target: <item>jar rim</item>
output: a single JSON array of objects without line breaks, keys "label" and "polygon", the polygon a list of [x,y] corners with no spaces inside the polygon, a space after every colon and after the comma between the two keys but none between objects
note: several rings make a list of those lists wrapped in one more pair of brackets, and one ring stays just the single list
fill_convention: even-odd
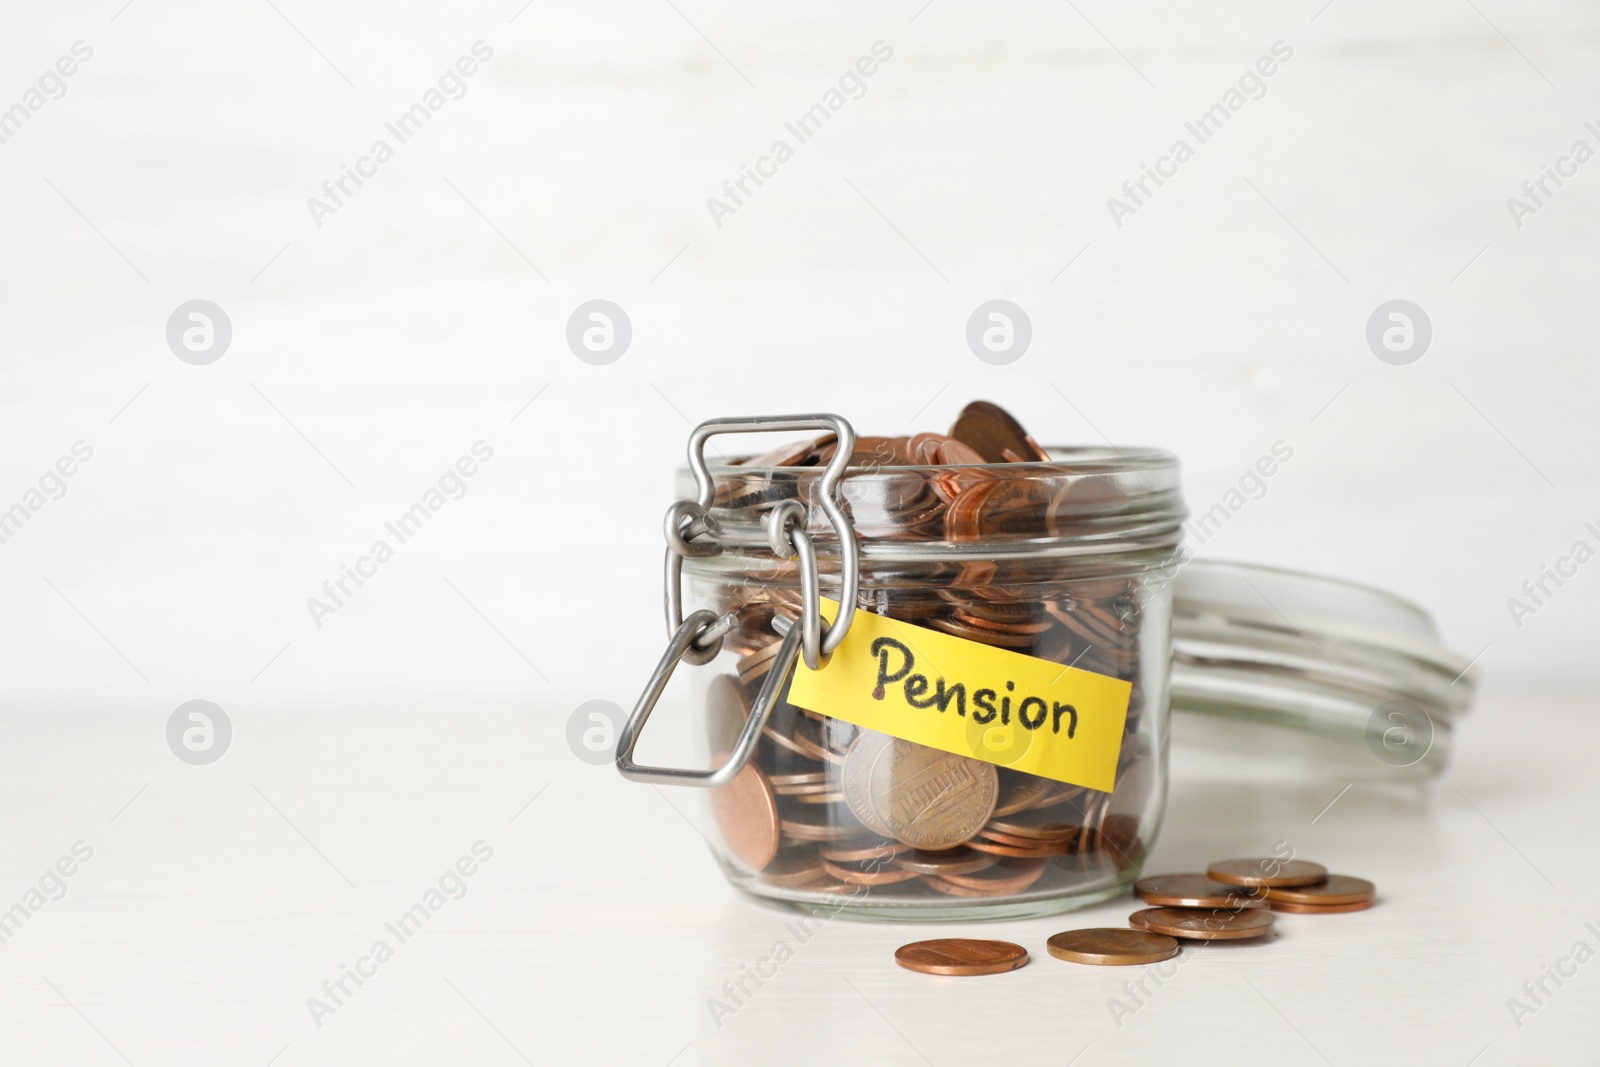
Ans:
[{"label": "jar rim", "polygon": [[[839,484],[852,517],[861,556],[866,560],[927,561],[1121,555],[1134,552],[1161,555],[1176,548],[1188,513],[1179,490],[1179,461],[1173,453],[1156,447],[1047,446],[1048,461],[959,465],[851,466]],[[823,473],[822,467],[755,467],[732,461],[709,466],[714,491],[710,515],[716,538],[726,546],[758,550],[768,540],[759,520],[767,505],[788,497],[813,506]],[[938,518],[958,493],[977,489],[986,495],[1001,488],[1024,505],[987,520],[979,505],[970,524],[945,525]],[[837,537],[815,513],[810,528],[821,558],[837,558]],[[676,473],[681,496],[694,497],[693,477],[686,466]]]}]

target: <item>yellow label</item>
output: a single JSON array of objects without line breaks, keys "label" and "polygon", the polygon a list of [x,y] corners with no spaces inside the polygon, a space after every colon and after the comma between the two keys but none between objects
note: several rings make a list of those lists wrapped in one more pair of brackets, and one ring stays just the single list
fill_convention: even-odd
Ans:
[{"label": "yellow label", "polygon": [[[1113,790],[1132,683],[857,610],[848,635],[819,671],[798,662],[787,700],[800,707],[908,741],[1031,774],[1103,791]],[[838,602],[823,599],[823,616],[830,622],[837,616]]]}]

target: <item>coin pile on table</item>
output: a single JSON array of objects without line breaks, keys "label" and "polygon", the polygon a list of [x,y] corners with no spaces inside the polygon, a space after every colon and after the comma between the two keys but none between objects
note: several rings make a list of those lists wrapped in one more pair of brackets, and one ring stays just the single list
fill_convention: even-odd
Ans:
[{"label": "coin pile on table", "polygon": [[[1273,910],[1300,913],[1334,913],[1366,909],[1375,902],[1375,885],[1362,878],[1329,874],[1323,866],[1304,860],[1265,858],[1222,861],[1211,866],[1206,874],[1176,874],[1142,878],[1134,884],[1135,893],[1152,906],[1131,914],[1128,928],[1088,928],[1064,931],[1049,937],[1046,950],[1057,959],[1097,966],[1131,966],[1162,962],[1178,954],[1182,941],[1221,941],[1261,939],[1274,930]],[[904,945],[896,953],[896,962],[907,969],[942,975],[993,975],[1022,966],[1028,959],[1025,949],[1007,942],[969,939],[941,939]]]},{"label": "coin pile on table", "polygon": [[[915,904],[1067,893],[1080,886],[1111,888],[1142,861],[1148,843],[1140,833],[1159,803],[1155,730],[1146,720],[1139,637],[1143,610],[1136,578],[1049,561],[984,560],[903,565],[891,581],[864,575],[857,608],[982,643],[1130,681],[1133,687],[1113,792],[1101,792],[1011,770],[1002,751],[985,761],[917,745],[790,704],[783,689],[747,768],[712,801],[728,856],[769,895],[802,901],[840,894]],[[1111,515],[1121,494],[1107,480],[1039,466],[1052,460],[1010,415],[992,403],[969,404],[946,434],[857,438],[849,474],[870,479],[859,492],[846,492],[856,530],[877,540],[971,542],[1003,536],[1053,536],[1069,526]],[[715,609],[739,619],[723,646],[738,653],[737,674],[715,678],[707,697],[707,738],[714,760],[730,751],[779,652],[774,619],[798,619],[802,602],[794,565],[780,560],[767,580],[731,579],[710,589]],[[838,444],[830,435],[782,448],[719,471],[715,509],[729,521],[754,525],[774,505],[812,490],[785,470],[824,467]],[[973,752],[995,742],[974,724]]]}]

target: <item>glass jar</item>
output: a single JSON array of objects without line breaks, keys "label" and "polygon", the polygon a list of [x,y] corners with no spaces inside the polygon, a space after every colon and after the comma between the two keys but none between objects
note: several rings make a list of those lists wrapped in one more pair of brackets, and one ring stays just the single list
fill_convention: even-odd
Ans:
[{"label": "glass jar", "polygon": [[[1111,898],[1135,877],[1160,828],[1166,785],[1171,569],[1184,515],[1175,457],[1147,449],[1051,448],[1047,461],[944,466],[882,465],[857,448],[836,487],[856,543],[846,548],[824,508],[827,472],[820,467],[752,466],[742,461],[679,474],[680,497],[709,499],[709,507],[690,509],[704,554],[669,556],[669,622],[674,621],[674,566],[682,565],[688,606],[720,621],[721,651],[676,688],[700,709],[702,765],[725,768],[768,685],[771,710],[736,775],[709,792],[718,860],[735,886],[759,898],[862,918],[920,920],[1013,917],[1057,912]],[[1097,790],[1016,770],[1028,739],[1020,729],[979,723],[979,689],[964,730],[965,752],[941,751],[849,723],[826,707],[800,707],[789,700],[806,589],[806,561],[777,554],[768,517],[788,508],[813,552],[821,593],[836,598],[848,584],[842,563],[852,546],[859,568],[856,609],[972,642],[1130,683],[1111,790]],[[691,616],[618,742],[622,773],[645,781],[683,781],[693,773],[632,764],[632,746],[677,657],[690,649]],[[1043,701],[1034,715],[1019,703],[1018,723],[1043,716]],[[938,712],[967,716],[962,702]],[[669,512],[669,531],[685,515]]]},{"label": "glass jar", "polygon": [[1177,574],[1174,597],[1172,692],[1175,739],[1198,774],[1238,783],[1423,781],[1439,775],[1447,764],[1456,721],[1470,708],[1476,682],[1471,662],[1441,645],[1433,619],[1424,608],[1385,591],[1332,578],[1237,562],[1189,561]]}]

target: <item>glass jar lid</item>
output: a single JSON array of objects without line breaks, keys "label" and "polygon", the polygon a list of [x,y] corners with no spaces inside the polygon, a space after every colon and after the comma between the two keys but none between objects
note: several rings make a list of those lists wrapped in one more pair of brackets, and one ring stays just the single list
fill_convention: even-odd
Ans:
[{"label": "glass jar lid", "polygon": [[1373,778],[1421,778],[1436,775],[1445,767],[1454,722],[1469,709],[1476,682],[1471,662],[1441,645],[1432,617],[1421,607],[1385,591],[1327,577],[1237,562],[1189,561],[1179,571],[1174,585],[1171,695],[1175,736],[1185,745],[1248,756],[1263,770],[1276,759],[1295,762],[1297,771],[1324,777]]}]

